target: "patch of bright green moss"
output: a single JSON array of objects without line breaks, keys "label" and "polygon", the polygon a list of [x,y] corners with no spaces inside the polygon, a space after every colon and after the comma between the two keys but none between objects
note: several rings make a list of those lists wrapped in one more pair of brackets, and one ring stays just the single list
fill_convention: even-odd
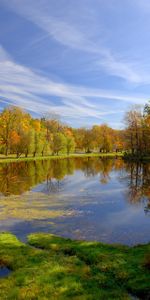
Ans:
[{"label": "patch of bright green moss", "polygon": [[84,300],[89,299],[93,300],[98,299],[131,299],[131,294],[137,296],[141,299],[149,299],[150,293],[150,270],[145,264],[145,258],[150,252],[150,244],[130,248],[125,246],[113,245],[109,245],[95,242],[75,241],[58,237],[53,235],[40,233],[36,234],[32,234],[28,236],[28,244],[24,244],[11,234],[3,232],[0,236],[0,265],[9,267],[12,271],[8,277],[0,279],[0,299],[25,299],[29,300],[34,299],[58,299],[63,300],[67,299]]}]

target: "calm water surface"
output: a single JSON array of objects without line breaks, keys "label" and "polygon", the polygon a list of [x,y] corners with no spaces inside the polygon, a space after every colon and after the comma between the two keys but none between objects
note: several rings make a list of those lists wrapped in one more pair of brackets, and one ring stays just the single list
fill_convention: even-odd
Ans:
[{"label": "calm water surface", "polygon": [[150,164],[146,164],[124,163],[122,159],[78,158],[72,159],[52,160],[32,162],[23,162],[0,165],[0,231],[11,231],[24,241],[27,234],[34,232],[48,232],[75,239],[94,240],[110,243],[119,243],[131,245],[142,243],[146,243],[150,241]]}]

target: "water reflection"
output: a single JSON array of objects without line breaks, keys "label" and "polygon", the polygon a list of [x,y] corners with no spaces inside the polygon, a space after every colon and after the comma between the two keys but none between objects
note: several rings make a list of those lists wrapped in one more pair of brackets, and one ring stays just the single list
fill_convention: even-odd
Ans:
[{"label": "water reflection", "polygon": [[150,213],[150,164],[148,163],[143,163],[137,162],[135,163],[126,163],[125,166],[125,170],[123,180],[127,182],[126,183],[128,188],[127,193],[127,198],[130,203],[137,203],[141,201],[145,204],[144,210],[146,214]]},{"label": "water reflection", "polygon": [[12,194],[19,195],[29,190],[33,187],[46,180],[49,192],[56,191],[61,187],[60,182],[62,182],[66,175],[71,175],[77,170],[81,170],[85,177],[89,178],[99,174],[101,183],[107,183],[110,179],[109,174],[113,169],[118,170],[122,169],[123,165],[123,161],[118,159],[114,160],[110,159],[88,158],[83,159],[78,158],[74,159],[65,159],[30,162],[24,162],[4,164],[0,164],[0,191],[3,195],[8,196]]},{"label": "water reflection", "polygon": [[6,196],[12,195],[20,195],[29,190],[33,187],[37,185],[46,181],[47,189],[44,193],[54,193],[60,191],[63,186],[63,181],[66,176],[74,174],[74,172],[78,170],[82,171],[85,177],[89,178],[94,176],[99,175],[99,180],[101,184],[107,184],[111,180],[110,176],[110,172],[115,171],[119,171],[123,173],[121,179],[125,182],[128,188],[127,197],[129,201],[134,203],[138,202],[145,197],[148,198],[147,205],[145,209],[146,213],[150,208],[150,164],[134,163],[124,163],[122,159],[111,159],[103,158],[105,159],[95,158],[78,158],[74,159],[64,159],[54,160],[12,163],[0,165],[0,193]]},{"label": "water reflection", "polygon": [[33,162],[23,162],[0,165],[0,230],[9,230],[15,233],[20,237],[24,236],[28,233],[35,231],[48,231],[68,237],[75,238],[92,240],[94,239],[106,242],[116,242],[128,244],[134,244],[142,242],[146,242],[150,240],[150,234],[149,230],[150,220],[150,164],[130,163],[126,163],[121,159],[80,158],[70,159],[48,160]]}]

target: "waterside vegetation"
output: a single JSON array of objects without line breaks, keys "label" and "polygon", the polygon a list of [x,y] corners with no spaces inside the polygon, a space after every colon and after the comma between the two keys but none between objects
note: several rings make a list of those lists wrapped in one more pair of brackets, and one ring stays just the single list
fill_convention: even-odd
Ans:
[{"label": "waterside vegetation", "polygon": [[142,299],[149,299],[150,295],[150,244],[137,246],[131,248],[126,246],[116,245],[109,245],[96,242],[74,241],[49,234],[37,233],[28,236],[28,244],[21,243],[14,235],[8,233],[0,233],[0,266],[9,268],[11,272],[7,277],[1,278],[0,283],[0,291],[1,289],[0,299],[17,299],[21,300],[44,299],[89,299],[93,300],[98,299],[133,299],[132,296],[136,296]]},{"label": "waterside vegetation", "polygon": [[3,155],[0,155],[0,164],[3,163],[17,162],[26,161],[33,161],[42,160],[46,160],[57,159],[55,160],[70,158],[88,158],[93,157],[108,158],[112,158],[123,157],[124,153],[124,152],[112,152],[108,153],[70,153],[69,155],[65,154],[54,155],[36,156],[34,157],[29,155],[28,157],[21,156],[18,158],[14,156],[16,155],[8,155],[7,157]]}]

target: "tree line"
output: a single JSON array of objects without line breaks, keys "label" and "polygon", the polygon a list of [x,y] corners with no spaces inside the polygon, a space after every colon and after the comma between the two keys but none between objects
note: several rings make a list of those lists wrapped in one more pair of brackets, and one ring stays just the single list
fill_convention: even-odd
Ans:
[{"label": "tree line", "polygon": [[105,153],[112,152],[126,151],[133,154],[140,155],[149,153],[150,145],[150,105],[146,104],[143,112],[138,108],[136,107],[126,113],[125,120],[126,126],[124,130],[117,130],[112,128],[106,124],[96,125],[89,129],[84,127],[80,128],[74,128],[62,123],[58,118],[51,117],[33,118],[29,113],[18,107],[12,106],[6,107],[0,114],[0,153],[6,155],[15,154],[19,158],[22,154],[27,158],[29,154],[33,156],[40,155],[42,156],[47,155],[58,155],[61,153],[68,153],[66,154],[83,152],[88,153],[93,152],[101,152]]}]

